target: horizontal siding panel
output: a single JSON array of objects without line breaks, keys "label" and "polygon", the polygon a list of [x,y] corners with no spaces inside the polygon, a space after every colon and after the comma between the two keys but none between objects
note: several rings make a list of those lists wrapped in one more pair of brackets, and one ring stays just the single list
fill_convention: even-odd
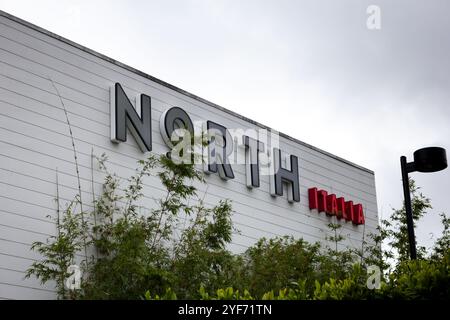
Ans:
[{"label": "horizontal siding panel", "polygon": [[39,280],[34,277],[26,278],[25,277],[26,274],[27,273],[13,270],[1,269],[0,267],[0,283],[5,284],[11,284],[13,285],[19,283],[30,288],[44,290],[50,293],[54,293],[54,282],[50,281],[47,283],[42,285]]},{"label": "horizontal siding panel", "polygon": [[[56,96],[37,88],[31,87],[30,85],[4,77],[0,77],[0,90],[2,90],[1,98],[3,102],[8,102],[14,105],[23,108],[55,118],[59,116],[61,121],[65,121],[61,100]],[[65,101],[68,114],[82,117],[90,121],[109,126],[109,114],[97,110],[88,106],[86,106],[70,101]]]},{"label": "horizontal siding panel", "polygon": [[7,299],[20,300],[53,300],[57,298],[56,293],[51,291],[31,288],[25,286],[15,285],[0,283],[0,295],[7,297]]},{"label": "horizontal siding panel", "polygon": [[46,221],[49,220],[45,217],[54,213],[56,209],[56,204],[55,202],[52,208],[42,207],[30,202],[24,201],[24,199],[15,200],[11,198],[8,198],[3,195],[0,195],[0,201],[2,205],[1,210],[5,212],[11,213],[25,217],[42,221]]},{"label": "horizontal siding panel", "polygon": [[26,258],[0,253],[0,273],[2,269],[7,269],[14,270],[25,273],[31,267],[32,263],[36,261],[28,258]]},{"label": "horizontal siding panel", "polygon": [[[96,76],[91,73],[80,74],[81,69],[77,67],[72,67],[67,64],[54,59],[47,55],[38,53],[0,35],[1,39],[4,44],[0,50],[0,63],[7,64],[22,69],[48,80],[49,78],[58,83],[64,84],[65,79],[72,79],[78,82],[74,85],[82,91],[95,98],[108,102],[109,100],[109,96],[102,85],[102,88],[83,79],[91,79]],[[103,78],[99,81],[105,81]]]},{"label": "horizontal siding panel", "polygon": [[18,215],[13,212],[7,212],[0,208],[0,226],[5,226],[14,227],[18,229],[18,230],[22,230],[32,232],[36,232],[42,234],[46,236],[53,235],[56,231],[56,227],[50,220],[44,221],[46,220],[41,220],[33,219],[28,216],[22,216]]},{"label": "horizontal siding panel", "polygon": [[36,241],[45,242],[48,236],[41,234],[41,233],[25,231],[18,228],[12,228],[8,226],[0,225],[0,234],[2,238],[5,238],[9,240],[15,241],[19,241],[27,244],[31,244]]},{"label": "horizontal siding panel", "polygon": [[[19,112],[25,113],[26,112],[34,116],[48,118],[53,120],[56,122],[65,124],[67,127],[67,121],[61,104],[58,106],[52,106],[9,90],[0,88],[0,101],[4,106],[8,105],[12,108],[14,108],[14,112],[7,115],[13,116]],[[66,107],[71,125],[78,128],[82,128],[87,132],[100,135],[105,137],[109,132],[109,119],[100,118],[96,120],[98,113],[92,109],[87,110],[78,110],[74,111],[72,107]]]},{"label": "horizontal siding panel", "polygon": [[[42,256],[36,252],[31,250],[30,247],[32,242],[26,243],[20,241],[16,241],[0,237],[0,253],[6,255],[19,257],[25,259],[29,259],[31,263],[35,260],[39,260],[42,259]],[[39,241],[37,239],[32,241]]]}]

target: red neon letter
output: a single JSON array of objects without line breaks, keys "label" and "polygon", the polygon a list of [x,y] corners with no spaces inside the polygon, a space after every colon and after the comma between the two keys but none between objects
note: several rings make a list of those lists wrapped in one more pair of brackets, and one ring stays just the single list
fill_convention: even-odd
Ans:
[{"label": "red neon letter", "polygon": [[330,215],[336,215],[338,211],[336,196],[335,194],[332,194],[327,196],[327,214]]},{"label": "red neon letter", "polygon": [[357,225],[364,224],[365,222],[363,211],[363,208],[361,204],[357,204],[353,206],[353,216],[352,220],[355,225]]},{"label": "red neon letter", "polygon": [[345,211],[345,199],[342,197],[341,197],[337,199],[338,213],[337,211],[337,215],[336,213],[337,219],[341,219],[344,215]]},{"label": "red neon letter", "polygon": [[310,210],[314,209],[318,209],[318,199],[317,188],[311,188],[308,190],[309,200],[309,206]]},{"label": "red neon letter", "polygon": [[344,218],[346,221],[352,221],[353,217],[354,208],[353,203],[353,201],[348,201],[344,203],[346,204],[345,205]]},{"label": "red neon letter", "polygon": [[318,208],[319,212],[325,212],[327,209],[326,201],[328,193],[326,191],[322,190],[318,191],[318,199],[319,203]]}]

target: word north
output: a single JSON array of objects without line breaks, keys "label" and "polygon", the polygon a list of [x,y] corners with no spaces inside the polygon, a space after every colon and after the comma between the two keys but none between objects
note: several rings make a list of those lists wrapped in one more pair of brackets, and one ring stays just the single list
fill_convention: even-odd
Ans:
[{"label": "word north", "polygon": [[[179,150],[180,146],[192,145],[192,138],[200,136],[200,141],[206,143],[200,143],[203,167],[206,174],[218,174],[223,180],[236,179],[232,164],[245,164],[246,184],[248,188],[259,188],[261,184],[261,174],[269,175],[271,196],[283,196],[283,185],[287,186],[287,198],[289,202],[300,202],[300,191],[298,157],[294,155],[287,155],[279,149],[279,136],[271,132],[239,129],[235,130],[229,130],[223,125],[210,120],[201,121],[201,125],[195,124],[185,110],[179,107],[171,107],[161,114],[159,125],[160,133],[166,145],[172,149],[171,155],[182,153],[185,155],[189,152],[174,152]],[[143,93],[137,98],[135,107],[120,84],[116,82],[111,91],[111,140],[116,143],[125,142],[127,138],[127,129],[131,132],[142,151],[147,152],[152,150],[152,136],[151,97]],[[244,152],[236,152],[239,148]],[[193,159],[189,156],[189,161]]]}]

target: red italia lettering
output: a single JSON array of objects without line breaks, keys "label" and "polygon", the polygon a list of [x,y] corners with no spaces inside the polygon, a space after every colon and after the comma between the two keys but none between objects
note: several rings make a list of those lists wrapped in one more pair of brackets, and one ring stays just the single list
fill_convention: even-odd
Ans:
[{"label": "red italia lettering", "polygon": [[317,188],[311,188],[308,190],[309,202],[309,206],[310,210],[314,209],[318,209],[318,199]]},{"label": "red italia lettering", "polygon": [[328,192],[324,190],[319,190],[315,187],[308,189],[309,206],[310,210],[316,209],[319,213],[324,212],[329,216],[336,216],[336,218],[340,220],[343,219],[347,221],[352,221],[353,224],[358,225],[365,224],[365,219],[362,204],[354,204],[353,201],[345,201],[344,197],[338,197],[334,194],[328,194]]}]

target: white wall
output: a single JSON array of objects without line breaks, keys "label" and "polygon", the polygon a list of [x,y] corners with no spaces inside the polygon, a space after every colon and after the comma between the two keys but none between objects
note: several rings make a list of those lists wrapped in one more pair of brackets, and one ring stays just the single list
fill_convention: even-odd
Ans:
[{"label": "white wall", "polygon": [[[55,168],[59,171],[60,193],[62,199],[69,202],[78,191],[70,136],[61,103],[49,79],[53,80],[63,98],[69,114],[78,153],[84,201],[92,200],[91,177],[91,150],[97,155],[108,153],[112,170],[125,179],[133,173],[136,163],[143,155],[130,134],[126,143],[111,144],[109,133],[109,90],[113,83],[120,82],[130,98],[144,92],[152,98],[153,150],[158,153],[168,151],[159,133],[159,116],[169,107],[178,106],[186,110],[193,120],[211,120],[230,128],[259,128],[254,123],[194,96],[172,88],[120,64],[17,19],[0,11],[0,298],[38,299],[55,297],[52,285],[41,286],[36,279],[23,279],[25,270],[40,256],[29,249],[32,241],[43,240],[55,233],[55,225],[45,218],[47,214],[55,214],[56,177]],[[347,237],[346,245],[360,248],[363,235],[375,231],[377,224],[377,208],[374,177],[372,172],[288,137],[282,136],[280,142],[281,150],[299,157],[301,203],[287,203],[286,196],[273,198],[269,193],[269,181],[267,176],[261,176],[261,188],[249,190],[245,184],[245,171],[243,166],[234,166],[235,179],[224,182],[215,174],[207,178],[207,185],[199,186],[200,192],[207,190],[206,202],[212,204],[225,197],[232,199],[235,225],[242,233],[234,235],[231,249],[239,253],[262,236],[269,237],[289,234],[310,241],[324,241],[328,222],[335,221],[322,213],[312,212],[308,209],[307,188],[318,187],[363,205],[366,219],[365,227],[343,222],[342,234]],[[156,197],[162,192],[157,180],[148,179],[144,190],[148,206],[152,203],[150,197]],[[95,190],[100,190],[103,175],[94,167]]]}]

